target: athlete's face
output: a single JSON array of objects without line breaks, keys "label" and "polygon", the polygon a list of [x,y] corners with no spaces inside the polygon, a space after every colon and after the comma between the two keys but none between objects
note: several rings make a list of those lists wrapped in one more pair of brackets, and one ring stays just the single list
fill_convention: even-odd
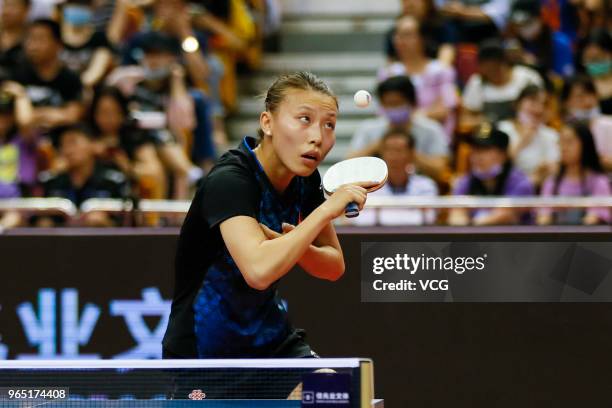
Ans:
[{"label": "athlete's face", "polygon": [[299,176],[307,176],[313,173],[316,168],[328,153],[335,143],[335,128],[338,111],[335,100],[330,96],[311,90],[294,90],[287,91],[282,102],[276,111],[271,114],[266,112],[262,114],[262,128],[266,134],[265,138],[271,135],[271,142],[278,157],[284,166],[292,173]]}]

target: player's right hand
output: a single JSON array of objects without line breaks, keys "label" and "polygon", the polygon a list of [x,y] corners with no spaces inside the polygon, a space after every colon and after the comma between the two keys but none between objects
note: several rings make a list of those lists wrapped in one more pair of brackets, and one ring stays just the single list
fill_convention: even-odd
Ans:
[{"label": "player's right hand", "polygon": [[357,204],[360,211],[363,209],[367,198],[367,190],[363,187],[372,185],[372,183],[365,183],[349,184],[343,185],[334,192],[326,201],[322,206],[328,213],[331,219],[334,219],[344,214],[347,205],[353,202]]}]

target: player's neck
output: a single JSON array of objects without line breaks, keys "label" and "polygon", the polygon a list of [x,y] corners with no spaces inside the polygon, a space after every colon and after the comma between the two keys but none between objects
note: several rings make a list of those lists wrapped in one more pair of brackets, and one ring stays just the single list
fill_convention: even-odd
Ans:
[{"label": "player's neck", "polygon": [[255,155],[269,180],[275,189],[280,193],[284,192],[284,191],[290,183],[294,176],[285,166],[280,160],[278,156],[272,147],[265,144],[266,143],[261,143],[253,150]]}]

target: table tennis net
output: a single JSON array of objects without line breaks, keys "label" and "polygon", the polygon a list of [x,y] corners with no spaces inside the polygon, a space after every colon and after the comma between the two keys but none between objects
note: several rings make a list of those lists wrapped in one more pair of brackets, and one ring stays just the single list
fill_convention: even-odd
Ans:
[{"label": "table tennis net", "polygon": [[[6,361],[0,364],[0,406],[53,406],[89,407],[108,406],[118,407],[161,406],[170,401],[175,406],[196,401],[227,401],[216,406],[226,407],[229,400],[267,400],[288,401],[286,405],[274,406],[299,406],[302,398],[301,387],[304,376],[317,372],[333,372],[350,376],[350,407],[361,407],[362,393],[368,391],[362,384],[372,384],[371,361],[363,359],[253,359],[247,360],[126,360],[56,361]],[[43,398],[35,398],[36,394],[50,389],[59,391],[43,394]],[[26,401],[44,402],[44,405],[22,405]],[[253,403],[241,406],[267,406]],[[364,400],[372,397],[367,395]]]}]

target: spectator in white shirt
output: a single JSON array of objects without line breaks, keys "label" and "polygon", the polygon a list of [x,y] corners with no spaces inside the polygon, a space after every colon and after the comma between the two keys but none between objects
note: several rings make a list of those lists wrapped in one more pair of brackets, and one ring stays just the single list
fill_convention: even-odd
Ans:
[{"label": "spectator in white shirt", "polygon": [[515,114],[514,105],[520,93],[526,86],[531,84],[543,87],[543,80],[535,70],[522,66],[514,66],[510,63],[500,42],[496,40],[488,40],[480,46],[478,58],[478,73],[472,75],[465,87],[463,97],[463,105],[465,109],[460,120],[464,128],[473,128],[484,120],[494,123],[498,121],[512,118]]},{"label": "spectator in white shirt", "polygon": [[[402,129],[391,129],[385,134],[380,142],[379,149],[380,156],[387,164],[389,173],[387,182],[380,190],[370,193],[370,197],[391,196],[397,197],[406,196],[438,196],[438,188],[433,180],[425,176],[417,174],[413,171],[414,149],[414,141],[410,134]],[[416,225],[431,224],[435,222],[436,214],[434,210],[409,209],[366,209],[361,211],[360,215],[352,220],[352,224],[361,226],[370,225]]]}]

